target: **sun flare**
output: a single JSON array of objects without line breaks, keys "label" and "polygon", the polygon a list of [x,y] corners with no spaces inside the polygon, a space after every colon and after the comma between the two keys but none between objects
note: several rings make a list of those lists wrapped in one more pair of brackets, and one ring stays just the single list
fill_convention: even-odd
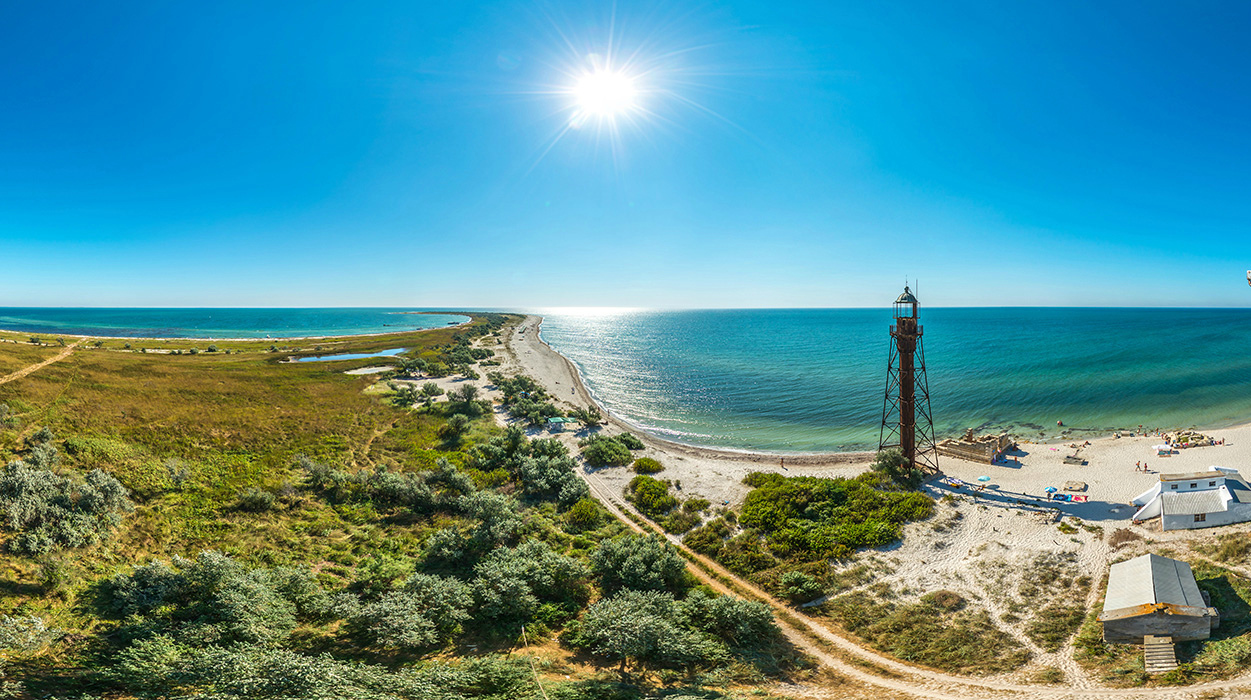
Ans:
[{"label": "sun flare", "polygon": [[633,77],[622,72],[600,68],[585,73],[578,78],[572,90],[579,113],[584,116],[610,119],[633,109],[637,106],[638,90]]}]

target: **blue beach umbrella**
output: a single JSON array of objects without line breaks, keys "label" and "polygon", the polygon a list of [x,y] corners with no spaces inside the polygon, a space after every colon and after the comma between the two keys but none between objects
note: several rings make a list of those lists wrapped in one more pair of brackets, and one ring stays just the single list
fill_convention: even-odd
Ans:
[{"label": "blue beach umbrella", "polygon": [[1048,486],[1043,490],[1047,493],[1053,493],[1057,492],[1058,489],[1056,487]]},{"label": "blue beach umbrella", "polygon": [[986,482],[990,481],[991,477],[984,475],[982,476],[977,477],[977,481],[982,482]]}]

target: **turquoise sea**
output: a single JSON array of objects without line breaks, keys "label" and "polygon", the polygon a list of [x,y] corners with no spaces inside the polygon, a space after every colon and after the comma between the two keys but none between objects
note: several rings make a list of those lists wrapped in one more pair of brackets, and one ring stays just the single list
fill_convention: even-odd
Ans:
[{"label": "turquoise sea", "polygon": [[438,327],[470,320],[466,316],[454,314],[406,313],[425,309],[368,308],[185,308],[30,308],[0,307],[0,329],[48,335],[56,334],[137,337],[228,338],[269,338],[349,335],[400,332]]},{"label": "turquoise sea", "polygon": [[[890,309],[654,311],[582,313],[544,311],[543,338],[576,363],[595,396],[617,416],[668,439],[708,446],[786,452],[863,450],[876,447],[886,378]],[[1007,429],[1027,439],[1058,437],[1057,419],[1083,437],[1139,426],[1218,427],[1251,420],[1251,309],[921,308],[934,416],[940,437],[968,429]],[[423,329],[466,320],[457,314],[403,314],[411,309],[364,308],[292,309],[132,309],[0,308],[0,328],[40,334],[213,338],[346,335]]]},{"label": "turquoise sea", "polygon": [[[617,416],[668,439],[709,446],[785,452],[846,451],[876,448],[884,396],[891,312],[887,309],[741,310],[600,313],[544,312],[543,338],[577,365],[597,398]],[[1220,427],[1251,420],[1251,309],[921,308],[933,413],[939,438],[969,429],[1010,431],[1025,439],[1058,438],[1057,420],[1082,437],[1137,427]]]}]

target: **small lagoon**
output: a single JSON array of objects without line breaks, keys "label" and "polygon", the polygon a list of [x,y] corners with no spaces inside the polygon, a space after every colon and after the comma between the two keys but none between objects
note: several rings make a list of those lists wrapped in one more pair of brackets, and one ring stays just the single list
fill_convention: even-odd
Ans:
[{"label": "small lagoon", "polygon": [[396,348],[370,353],[345,353],[330,355],[303,357],[297,359],[298,362],[316,362],[360,359],[382,357],[390,357],[398,355],[406,351],[406,348]]}]

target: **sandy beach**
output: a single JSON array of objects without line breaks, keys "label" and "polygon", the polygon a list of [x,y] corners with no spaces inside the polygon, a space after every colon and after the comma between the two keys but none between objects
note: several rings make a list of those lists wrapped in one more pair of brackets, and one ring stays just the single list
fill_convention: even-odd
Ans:
[{"label": "sandy beach", "polygon": [[[1092,522],[1127,523],[1134,510],[1127,503],[1158,480],[1158,472],[1199,472],[1213,465],[1233,467],[1251,463],[1251,424],[1204,432],[1225,441],[1224,445],[1188,449],[1161,459],[1152,448],[1163,440],[1154,436],[1095,439],[1079,450],[1086,466],[1065,465],[1064,457],[1075,451],[1066,444],[1022,443],[1010,462],[990,465],[943,457],[940,462],[943,473],[975,484],[978,476],[990,476],[987,488],[976,496],[987,504],[1015,505],[1018,499],[1044,499],[1046,486],[1062,487],[1067,480],[1086,481],[1088,503],[1046,503],[1064,514]],[[629,431],[639,436],[647,446],[646,453],[666,464],[666,477],[681,479],[684,488],[713,500],[737,503],[748,489],[737,482],[752,471],[772,471],[796,475],[845,476],[863,472],[873,457],[867,452],[785,455],[785,468],[780,455],[715,449],[682,444],[653,436],[614,416],[605,406],[598,406],[606,416],[608,433]],[[541,317],[529,316],[520,325],[506,330],[502,342],[505,354],[500,370],[524,372],[539,381],[566,407],[588,407],[597,404],[583,382],[575,366],[541,339]],[[630,477],[629,470],[602,470],[601,478],[620,480],[623,487]],[[1144,461],[1151,472],[1136,471],[1135,464]],[[930,488],[941,494],[950,490],[930,484]]]}]

